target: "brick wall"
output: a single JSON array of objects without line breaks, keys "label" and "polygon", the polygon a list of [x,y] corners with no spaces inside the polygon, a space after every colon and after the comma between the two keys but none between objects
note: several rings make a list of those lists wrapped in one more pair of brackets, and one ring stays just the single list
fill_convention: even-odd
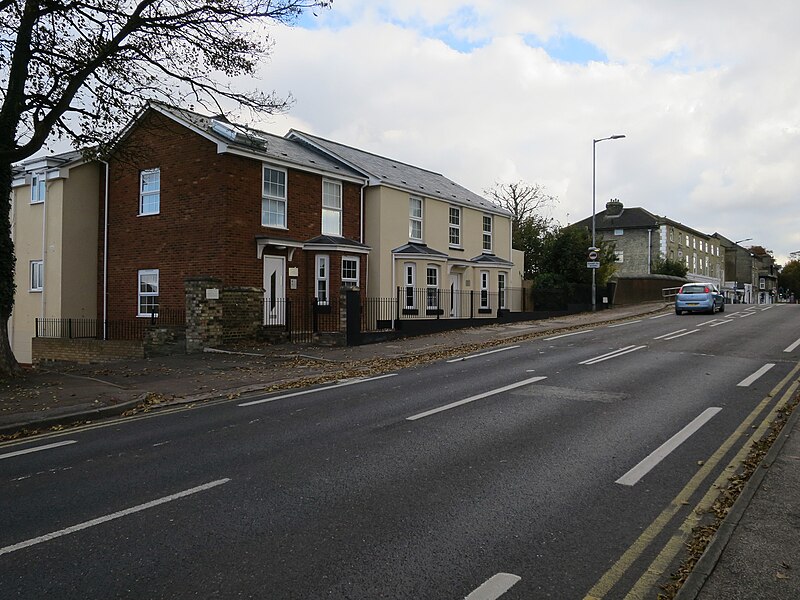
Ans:
[{"label": "brick wall", "polygon": [[223,311],[222,321],[223,325],[223,341],[229,341],[241,339],[255,339],[263,321],[263,288],[243,287],[234,287],[221,290],[221,296]]},{"label": "brick wall", "polygon": [[34,364],[52,361],[65,361],[83,363],[106,363],[124,360],[140,359],[145,357],[144,344],[140,341],[52,338],[32,338],[32,359]]},{"label": "brick wall", "polygon": [[[186,353],[202,352],[205,347],[218,347],[223,341],[223,303],[221,299],[221,280],[207,277],[205,278],[187,278],[185,282],[186,330]],[[207,290],[217,290],[220,297],[210,299]]]}]

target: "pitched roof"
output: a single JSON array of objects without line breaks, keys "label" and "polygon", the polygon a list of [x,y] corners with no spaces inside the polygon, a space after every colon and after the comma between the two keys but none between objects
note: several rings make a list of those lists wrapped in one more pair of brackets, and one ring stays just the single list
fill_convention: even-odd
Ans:
[{"label": "pitched roof", "polygon": [[501,258],[493,254],[484,254],[486,253],[474,257],[470,261],[478,264],[491,265],[495,265],[510,266],[514,264],[511,261]]},{"label": "pitched roof", "polygon": [[436,257],[446,258],[449,256],[445,253],[429,247],[426,244],[410,242],[392,250],[392,254],[413,255],[422,255]]},{"label": "pitched roof", "polygon": [[186,125],[205,136],[234,149],[253,154],[264,160],[306,168],[315,171],[320,171],[341,177],[364,179],[364,175],[333,157],[321,153],[298,141],[279,136],[241,125],[230,124],[226,119],[211,117],[187,110],[152,101],[150,105],[153,109]]},{"label": "pitched roof", "polygon": [[293,129],[285,137],[303,141],[308,145],[333,156],[368,175],[374,184],[385,185],[401,189],[413,194],[417,194],[471,207],[487,212],[507,216],[511,216],[509,212],[483,197],[454,182],[441,174],[355,148]]},{"label": "pitched roof", "polygon": [[338,236],[324,235],[320,235],[306,241],[305,244],[310,245],[337,246],[347,246],[361,248],[370,248],[361,242]]},{"label": "pitched roof", "polygon": [[[624,208],[619,216],[608,216],[606,210],[595,214],[595,230],[603,230],[641,228],[654,228],[660,223],[661,219],[657,216],[642,208],[638,207]],[[591,229],[591,216],[576,223],[572,226],[584,226]]]}]

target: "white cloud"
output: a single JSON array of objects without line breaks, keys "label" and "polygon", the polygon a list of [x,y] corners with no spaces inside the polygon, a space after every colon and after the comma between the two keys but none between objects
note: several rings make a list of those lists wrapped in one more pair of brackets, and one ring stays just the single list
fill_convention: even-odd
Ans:
[{"label": "white cloud", "polygon": [[[717,231],[735,239],[750,237],[783,259],[800,247],[798,214],[800,147],[800,54],[794,51],[800,3],[777,0],[766,6],[744,1],[690,2],[635,2],[595,3],[578,0],[555,3],[511,2],[442,0],[373,1],[335,0],[332,11],[322,11],[316,29],[272,29],[276,44],[270,61],[263,66],[261,86],[293,94],[298,100],[288,115],[271,119],[264,127],[279,134],[292,126],[442,173],[479,193],[498,180],[522,179],[546,185],[561,200],[554,214],[561,222],[579,220],[591,212],[592,139],[623,132],[627,139],[597,144],[597,209],[616,196],[629,206],[640,206],[707,232]],[[568,63],[556,60],[530,42],[561,36],[584,40],[609,57],[609,62]]]}]

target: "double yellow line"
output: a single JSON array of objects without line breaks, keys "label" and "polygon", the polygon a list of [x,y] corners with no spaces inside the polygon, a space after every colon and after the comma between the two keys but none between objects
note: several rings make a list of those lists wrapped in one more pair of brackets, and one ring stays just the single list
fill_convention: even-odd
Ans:
[{"label": "double yellow line", "polygon": [[780,381],[703,465],[680,492],[615,563],[586,594],[584,600],[602,600],[627,572],[679,511],[687,506],[691,497],[734,445],[751,429],[755,420],[775,397],[788,385],[775,407],[764,419],[722,472],[696,506],[689,514],[676,532],[669,540],[624,598],[632,600],[645,598],[675,559],[701,517],[712,505],[726,481],[741,465],[749,452],[752,442],[761,439],[779,411],[787,405],[800,385],[800,379],[791,380],[800,372],[799,362],[786,377]]}]

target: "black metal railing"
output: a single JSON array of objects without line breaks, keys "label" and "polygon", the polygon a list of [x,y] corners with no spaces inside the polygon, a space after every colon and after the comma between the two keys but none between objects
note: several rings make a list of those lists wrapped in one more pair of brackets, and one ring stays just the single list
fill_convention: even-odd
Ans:
[{"label": "black metal railing", "polygon": [[155,326],[184,326],[186,322],[184,309],[178,309],[160,308],[158,313],[153,313],[147,316],[128,319],[117,319],[107,320],[92,318],[35,318],[35,336],[42,338],[132,340],[140,340],[146,330]]},{"label": "black metal railing", "polygon": [[315,298],[310,301],[296,300],[285,298],[264,299],[262,306],[263,325],[269,329],[285,332],[292,342],[311,342],[316,333],[339,332],[341,328],[340,323],[339,300],[337,298],[322,302]]}]

